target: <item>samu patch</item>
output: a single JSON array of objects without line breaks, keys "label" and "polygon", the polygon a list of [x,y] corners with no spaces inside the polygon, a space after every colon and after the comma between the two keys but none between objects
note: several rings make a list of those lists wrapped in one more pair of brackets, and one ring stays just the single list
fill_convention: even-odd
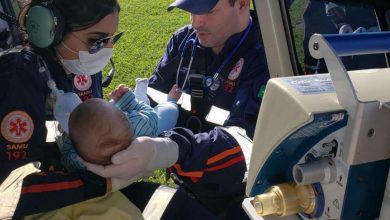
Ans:
[{"label": "samu patch", "polygon": [[4,138],[9,141],[15,143],[24,143],[28,141],[31,137],[33,133],[34,130],[34,126],[33,121],[29,115],[26,112],[22,111],[15,111],[8,113],[3,119],[1,123],[1,133]]},{"label": "samu patch", "polygon": [[87,75],[75,75],[74,80],[74,84],[76,88],[80,91],[85,91],[89,89],[91,89],[90,88],[92,84],[92,80],[91,76]]},{"label": "samu patch", "polygon": [[237,79],[241,73],[244,63],[244,58],[240,58],[236,63],[230,72],[228,76],[228,79],[233,81]]}]

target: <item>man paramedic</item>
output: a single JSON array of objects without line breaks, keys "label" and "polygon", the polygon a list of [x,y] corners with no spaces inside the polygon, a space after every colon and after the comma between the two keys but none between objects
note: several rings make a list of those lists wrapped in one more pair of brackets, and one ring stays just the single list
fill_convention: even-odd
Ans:
[{"label": "man paramedic", "polygon": [[[88,164],[89,169],[101,175],[131,178],[148,169],[148,162],[170,156],[175,163],[168,171],[175,176],[176,182],[183,189],[215,213],[219,219],[227,218],[234,219],[246,216],[240,208],[244,193],[247,168],[251,145],[243,151],[243,143],[236,138],[251,142],[265,86],[269,76],[260,30],[256,16],[250,13],[250,0],[176,0],[167,10],[177,7],[190,13],[191,25],[187,25],[176,31],[168,43],[164,54],[149,80],[149,95],[152,101],[158,102],[158,95],[168,92],[175,83],[183,93],[177,128],[161,134],[161,138],[139,138],[128,148],[112,158],[114,165],[101,167]],[[151,187],[149,183],[142,182],[134,184],[121,192],[134,199],[144,198],[143,201],[131,201],[143,210],[150,196],[145,196],[147,190],[152,194],[157,187]],[[180,211],[179,202],[173,198],[163,216],[168,216],[167,212]]]}]

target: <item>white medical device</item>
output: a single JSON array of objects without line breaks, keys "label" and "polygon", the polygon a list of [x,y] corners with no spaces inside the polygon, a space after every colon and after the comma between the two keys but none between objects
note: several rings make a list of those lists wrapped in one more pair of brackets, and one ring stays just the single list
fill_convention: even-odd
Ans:
[{"label": "white medical device", "polygon": [[313,57],[319,59],[324,58],[330,74],[321,74],[271,79],[268,83],[257,122],[246,191],[248,197],[242,205],[252,219],[342,219],[349,220],[390,219],[390,182],[386,188],[390,162],[390,69],[375,69],[346,72],[339,56],[352,56],[362,54],[385,53],[390,51],[390,33],[371,33],[371,34],[313,35],[309,43],[310,51]]}]

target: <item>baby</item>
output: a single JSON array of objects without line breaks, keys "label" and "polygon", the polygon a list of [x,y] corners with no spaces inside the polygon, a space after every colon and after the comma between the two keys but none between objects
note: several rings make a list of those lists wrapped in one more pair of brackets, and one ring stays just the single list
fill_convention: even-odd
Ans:
[{"label": "baby", "polygon": [[[161,129],[158,124],[164,124],[164,115],[178,114],[176,103],[181,94],[177,90],[177,85],[173,86],[168,96],[168,101],[157,106],[158,113],[151,107],[143,101],[138,101],[132,91],[124,85],[121,85],[111,93],[110,96],[113,102],[109,102],[102,99],[93,98],[82,103],[75,108],[70,115],[69,122],[69,134],[71,142],[67,141],[64,143],[62,161],[67,168],[72,169],[84,169],[84,166],[77,158],[76,152],[84,160],[95,164],[108,165],[112,155],[128,147],[133,139],[138,136],[156,136]],[[167,111],[166,105],[169,107]]]},{"label": "baby", "polygon": [[[102,99],[92,98],[82,103],[72,111],[69,121],[69,135],[79,156],[80,156],[85,160],[97,164],[106,165],[110,164],[110,155],[111,155],[129,146],[134,137],[134,128],[130,124],[125,112],[120,110],[112,104]],[[156,130],[157,124],[156,115],[152,108],[147,120],[149,120],[143,124],[149,125],[152,134]]]}]

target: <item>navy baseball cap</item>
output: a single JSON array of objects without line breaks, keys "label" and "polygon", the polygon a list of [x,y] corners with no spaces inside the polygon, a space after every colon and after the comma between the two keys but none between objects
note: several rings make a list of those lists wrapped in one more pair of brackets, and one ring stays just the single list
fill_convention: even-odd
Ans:
[{"label": "navy baseball cap", "polygon": [[176,7],[191,13],[194,14],[204,14],[210,11],[214,8],[218,1],[219,0],[176,0],[166,9],[169,11]]}]

